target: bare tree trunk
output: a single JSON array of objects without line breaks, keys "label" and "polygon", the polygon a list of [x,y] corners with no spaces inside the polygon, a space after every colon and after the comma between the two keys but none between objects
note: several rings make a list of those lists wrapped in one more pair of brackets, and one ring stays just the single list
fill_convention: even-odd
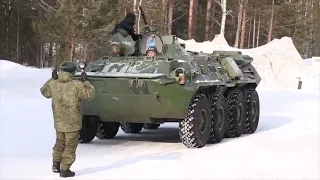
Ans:
[{"label": "bare tree trunk", "polygon": [[248,35],[248,42],[247,40],[248,44],[248,48],[250,48],[251,37],[252,25],[252,18],[250,18],[250,22],[248,23],[250,23]]},{"label": "bare tree trunk", "polygon": [[50,42],[49,47],[48,55],[48,59],[46,61],[48,62],[48,66],[52,67],[53,65],[53,46],[54,46],[52,42]]},{"label": "bare tree trunk", "polygon": [[255,35],[256,31],[255,33],[256,29],[256,16],[254,11],[253,20],[254,18],[253,23],[253,29],[252,44],[252,48],[256,47],[255,46],[255,39],[256,41],[255,37],[256,39]]},{"label": "bare tree trunk", "polygon": [[44,65],[43,60],[43,50],[44,42],[41,36],[40,41],[40,55],[38,67],[41,68],[43,68],[43,63]]},{"label": "bare tree trunk", "polygon": [[[139,13],[138,18],[137,28],[138,30],[138,34],[140,34],[140,25],[141,17],[141,13],[139,10],[139,12],[138,15]],[[139,6],[143,5],[142,4],[142,1],[144,0],[139,0]]]},{"label": "bare tree trunk", "polygon": [[137,12],[137,0],[133,0],[133,11],[136,16],[138,15]]},{"label": "bare tree trunk", "polygon": [[209,40],[210,34],[210,18],[211,10],[212,2],[213,1],[209,0],[207,2],[207,8],[206,17],[206,21],[205,36],[205,40]]},{"label": "bare tree trunk", "polygon": [[257,35],[256,46],[258,47],[259,46],[259,42],[260,30],[260,17],[259,15],[258,24]]},{"label": "bare tree trunk", "polygon": [[244,7],[243,12],[243,16],[241,25],[241,29],[240,42],[240,48],[243,49],[244,47],[245,38],[246,32],[246,19],[247,21],[246,14],[246,10]]},{"label": "bare tree trunk", "polygon": [[73,55],[74,57],[73,51],[74,53],[75,39],[75,28],[72,24],[71,31],[70,46],[70,58],[69,56],[70,59],[68,60],[73,61]]},{"label": "bare tree trunk", "polygon": [[240,8],[239,6],[238,18],[237,27],[235,40],[234,45],[234,47],[238,48],[239,42],[239,38],[242,25],[241,27],[241,25],[243,16],[243,12],[244,0],[240,0],[239,2]]},{"label": "bare tree trunk", "polygon": [[[133,12],[136,16],[137,17],[139,18],[139,15],[137,9],[137,0],[133,0],[133,7],[132,8]],[[134,26],[135,28],[133,29],[137,30],[138,28],[137,29],[138,25],[138,24],[137,22]]]},{"label": "bare tree trunk", "polygon": [[168,7],[167,9],[168,4],[168,0],[162,0],[162,6],[163,6],[162,8],[163,12],[162,10],[163,14],[163,22],[162,33],[165,34],[167,33],[168,19]]},{"label": "bare tree trunk", "polygon": [[223,34],[224,36],[225,32],[225,24],[227,13],[226,7],[227,3],[227,0],[221,0],[222,15],[221,24],[220,34]]},{"label": "bare tree trunk", "polygon": [[18,16],[17,23],[17,30],[16,45],[16,62],[19,63],[19,40],[20,32],[19,34],[20,28],[20,16],[19,18],[20,12],[18,7],[18,13],[17,18]]},{"label": "bare tree trunk", "polygon": [[274,14],[274,0],[272,0],[272,7],[271,12],[270,23],[268,35],[268,42],[270,42],[272,37],[273,22]]},{"label": "bare tree trunk", "polygon": [[211,28],[211,39],[210,37],[211,41],[215,36],[214,31],[215,31],[214,27],[215,23],[214,17],[215,18],[214,14],[215,8],[215,3],[213,3],[212,6],[211,17],[212,15]]},{"label": "bare tree trunk", "polygon": [[189,13],[188,31],[188,35],[189,39],[192,39],[194,37],[193,34],[194,27],[195,17],[195,16],[196,0],[190,0]]},{"label": "bare tree trunk", "polygon": [[168,21],[168,34],[171,34],[172,32],[172,28],[173,14],[174,4],[174,0],[169,0],[169,6]]}]

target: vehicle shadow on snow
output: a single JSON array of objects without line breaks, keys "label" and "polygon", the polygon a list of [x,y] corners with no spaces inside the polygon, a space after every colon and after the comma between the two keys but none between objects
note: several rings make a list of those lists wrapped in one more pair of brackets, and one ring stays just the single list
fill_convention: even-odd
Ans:
[{"label": "vehicle shadow on snow", "polygon": [[140,133],[136,134],[126,134],[121,131],[116,135],[114,139],[106,140],[95,140],[93,143],[102,145],[107,144],[115,145],[127,142],[141,141],[150,142],[172,143],[181,143],[179,136],[179,130],[178,126],[176,127],[161,127],[161,126],[157,129],[153,130],[149,130],[143,129]]},{"label": "vehicle shadow on snow", "polygon": [[261,116],[260,118],[259,125],[255,133],[258,133],[275,129],[290,123],[292,122],[292,119],[288,118],[290,117],[282,116]]},{"label": "vehicle shadow on snow", "polygon": [[167,160],[175,160],[180,159],[181,155],[183,155],[179,152],[164,153],[166,152],[162,153],[158,153],[142,155],[124,159],[105,166],[99,167],[86,168],[76,172],[77,176],[86,175],[108,170],[112,169],[119,168],[126,166],[135,164],[142,161],[153,160],[160,160],[158,161]]},{"label": "vehicle shadow on snow", "polygon": [[[170,127],[165,127],[167,126],[161,127],[155,130],[149,130],[143,129],[140,133],[136,134],[127,134],[120,131],[117,136],[113,139],[107,140],[103,140],[95,139],[92,143],[99,146],[100,145],[104,146],[106,145],[110,146],[119,145],[123,143],[130,142],[135,142],[139,141],[148,142],[153,143],[151,142],[170,143],[181,143],[179,135],[179,130],[178,125],[174,126],[170,125]],[[219,144],[225,143],[236,139],[243,138],[250,136],[254,136],[255,134],[276,129],[281,127],[292,122],[292,119],[284,116],[261,116],[259,121],[259,125],[255,133],[251,134],[244,134],[239,137],[235,138],[224,138]],[[209,147],[216,144],[208,144]]]},{"label": "vehicle shadow on snow", "polygon": [[239,137],[233,138],[224,138],[220,143],[216,144],[210,144],[210,143],[205,146],[205,148],[209,147],[209,148],[216,145],[221,144],[227,143],[235,140],[249,137],[259,133],[276,129],[288,124],[292,122],[292,119],[289,118],[284,116],[260,116],[259,124],[257,130],[252,134],[243,134]]}]

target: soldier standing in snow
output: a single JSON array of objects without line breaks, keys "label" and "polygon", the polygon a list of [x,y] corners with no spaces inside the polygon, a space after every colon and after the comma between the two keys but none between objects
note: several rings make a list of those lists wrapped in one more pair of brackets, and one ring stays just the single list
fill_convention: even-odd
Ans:
[{"label": "soldier standing in snow", "polygon": [[95,94],[94,86],[87,80],[87,76],[85,72],[82,72],[81,77],[81,82],[73,78],[77,68],[75,62],[67,61],[60,64],[60,71],[58,76],[56,70],[53,70],[52,74],[52,78],[47,81],[40,90],[43,96],[47,98],[52,98],[52,106],[54,121],[54,125],[56,132],[56,142],[53,148],[53,164],[52,168],[53,172],[60,173],[60,177],[71,177],[76,176],[74,172],[70,170],[71,165],[73,164],[76,158],[76,149],[78,145],[79,133],[82,127],[82,116],[79,106],[80,100],[90,100],[94,98]]}]

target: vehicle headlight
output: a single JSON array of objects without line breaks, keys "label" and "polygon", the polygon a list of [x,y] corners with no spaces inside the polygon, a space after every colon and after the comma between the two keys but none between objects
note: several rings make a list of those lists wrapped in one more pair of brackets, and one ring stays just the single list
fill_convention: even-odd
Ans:
[{"label": "vehicle headlight", "polygon": [[82,69],[84,69],[86,66],[86,62],[82,61],[81,60],[78,64],[78,66]]}]

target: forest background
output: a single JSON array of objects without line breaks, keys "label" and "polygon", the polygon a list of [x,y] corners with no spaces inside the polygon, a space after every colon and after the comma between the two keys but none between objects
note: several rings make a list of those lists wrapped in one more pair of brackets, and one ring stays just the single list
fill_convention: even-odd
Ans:
[{"label": "forest background", "polygon": [[320,56],[320,0],[1,0],[0,5],[0,59],[6,59],[21,64],[38,67],[51,67],[65,60],[80,60],[91,61],[108,53],[107,46],[107,40],[116,23],[120,22],[128,12],[134,12],[137,16],[136,30],[138,34],[143,30],[144,24],[138,8],[139,4],[143,8],[149,24],[155,26],[160,34],[173,34],[182,39],[194,39],[199,42],[211,40],[218,34],[223,34],[230,45],[239,48],[252,48],[263,45],[275,38],[286,36],[291,37],[296,47],[303,58],[308,58],[314,56]]}]

